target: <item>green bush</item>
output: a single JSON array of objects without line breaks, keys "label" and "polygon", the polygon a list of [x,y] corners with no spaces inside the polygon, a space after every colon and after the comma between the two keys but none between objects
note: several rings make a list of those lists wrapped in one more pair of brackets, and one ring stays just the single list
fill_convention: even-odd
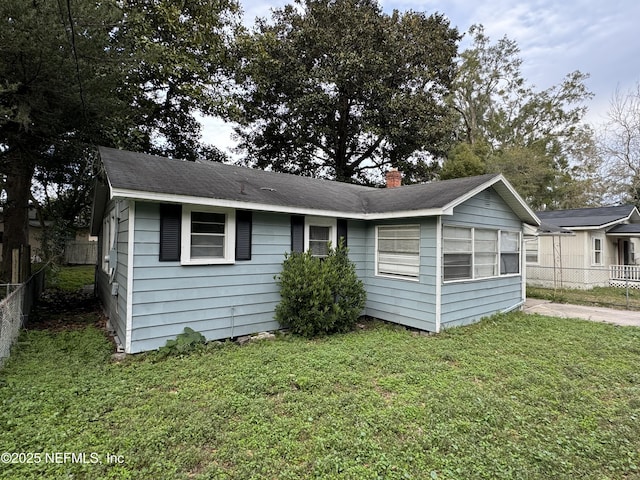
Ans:
[{"label": "green bush", "polygon": [[195,331],[189,327],[185,327],[183,333],[179,334],[175,340],[167,340],[166,344],[158,349],[159,355],[162,357],[173,355],[181,355],[192,351],[196,349],[198,345],[204,344],[206,342],[206,338],[199,332]]},{"label": "green bush", "polygon": [[307,337],[347,331],[353,328],[365,305],[366,295],[362,281],[357,278],[354,264],[349,260],[347,248],[342,245],[335,249],[330,249],[328,256],[322,259],[312,256],[311,252],[286,254],[282,272],[276,278],[280,287],[281,301],[275,309],[275,318],[280,324],[288,327],[295,333]]}]

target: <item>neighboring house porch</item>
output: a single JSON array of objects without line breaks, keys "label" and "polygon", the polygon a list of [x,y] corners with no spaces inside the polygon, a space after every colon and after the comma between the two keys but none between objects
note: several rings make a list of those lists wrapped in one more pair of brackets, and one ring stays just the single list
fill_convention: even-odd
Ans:
[{"label": "neighboring house porch", "polygon": [[640,257],[635,255],[640,248],[640,215],[634,206],[622,206],[537,212],[544,225],[536,235],[527,237],[525,241],[527,253],[527,285],[554,288],[575,288],[588,289],[598,286],[629,286],[640,289]]}]

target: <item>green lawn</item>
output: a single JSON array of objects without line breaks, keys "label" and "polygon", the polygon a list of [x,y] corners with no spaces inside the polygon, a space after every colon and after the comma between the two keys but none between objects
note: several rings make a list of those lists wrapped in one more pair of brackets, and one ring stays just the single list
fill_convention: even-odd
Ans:
[{"label": "green lawn", "polygon": [[[111,346],[98,329],[92,326],[52,333],[40,330],[25,331],[15,354],[0,375],[0,443],[2,452],[42,453],[40,464],[0,464],[0,478],[149,479],[543,479],[640,479],[640,329],[512,313],[434,336],[419,336],[403,328],[372,322],[355,332],[312,341],[289,336],[240,347],[233,343],[211,344],[183,357],[136,356],[119,363],[110,361]],[[85,465],[60,456],[44,461],[46,452],[85,452]]]},{"label": "green lawn", "polygon": [[56,266],[49,267],[46,273],[47,284],[47,288],[71,292],[76,291],[87,285],[93,284],[95,275],[95,265],[63,266]]}]

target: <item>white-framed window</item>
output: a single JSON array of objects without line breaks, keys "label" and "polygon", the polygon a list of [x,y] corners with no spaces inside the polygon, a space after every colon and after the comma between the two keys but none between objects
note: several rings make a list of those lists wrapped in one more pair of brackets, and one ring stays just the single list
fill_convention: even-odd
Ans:
[{"label": "white-framed window", "polygon": [[526,262],[530,264],[539,264],[539,237],[535,236],[531,237],[525,237],[525,238]]},{"label": "white-framed window", "polygon": [[592,265],[603,265],[603,259],[604,241],[601,236],[592,236]]},{"label": "white-framed window", "polygon": [[474,229],[474,278],[483,278],[496,276],[498,272],[498,232],[494,230],[480,229]]},{"label": "white-framed window", "polygon": [[520,274],[520,232],[500,231],[500,275]]},{"label": "white-framed window", "polygon": [[323,258],[328,255],[330,244],[334,249],[337,245],[337,222],[335,218],[319,217],[305,217],[305,251],[311,250],[312,256]]},{"label": "white-framed window", "polygon": [[103,218],[102,243],[102,270],[106,273],[111,274],[113,261],[110,262],[110,254],[112,254],[112,250],[116,250],[116,226],[115,224],[116,220],[115,209],[111,209],[107,215]]},{"label": "white-framed window", "polygon": [[468,279],[472,278],[473,254],[473,229],[465,227],[443,226],[443,277],[445,281],[452,280]]},{"label": "white-framed window", "polygon": [[420,268],[420,225],[385,225],[376,227],[376,274],[382,276],[390,276],[394,277],[414,280],[418,280]]},{"label": "white-framed window", "polygon": [[231,209],[210,209],[205,207],[184,205],[182,211],[182,233],[181,264],[216,264],[235,263],[235,211]]},{"label": "white-framed window", "polygon": [[444,225],[443,230],[443,280],[448,281],[481,279],[520,273],[520,232],[494,230],[481,228]]}]

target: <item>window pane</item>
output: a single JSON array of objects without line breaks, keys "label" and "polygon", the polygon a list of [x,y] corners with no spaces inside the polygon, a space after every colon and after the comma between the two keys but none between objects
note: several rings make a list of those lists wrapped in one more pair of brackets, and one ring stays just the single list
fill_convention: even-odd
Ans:
[{"label": "window pane", "polygon": [[320,241],[309,241],[309,247],[313,256],[326,257],[328,254],[328,242]]},{"label": "window pane", "polygon": [[445,254],[443,263],[444,265],[444,280],[468,279],[471,278],[471,266],[472,256],[469,254]]},{"label": "window pane", "polygon": [[508,274],[515,274],[519,273],[519,255],[510,253],[505,255],[504,252],[501,256],[501,272],[500,270],[501,275]]},{"label": "window pane", "polygon": [[224,248],[215,246],[191,246],[191,258],[224,258]]},{"label": "window pane", "polygon": [[195,234],[191,236],[191,246],[224,246],[224,236],[214,235],[209,235]]},{"label": "window pane", "polygon": [[225,230],[226,218],[225,214],[206,212],[191,212],[191,246],[190,250],[191,258],[224,258],[225,250]]},{"label": "window pane", "polygon": [[500,275],[509,274],[516,274],[520,272],[520,258],[519,254],[520,250],[520,236],[518,232],[501,232],[500,247],[501,254],[500,263]]},{"label": "window pane", "polygon": [[309,225],[309,248],[313,256],[320,257],[326,257],[329,252],[329,244],[331,237],[331,227],[327,226],[317,226]]},{"label": "window pane", "polygon": [[472,253],[472,231],[470,228],[454,227],[444,227],[443,232],[443,247],[445,253],[456,253],[461,252],[468,253]]},{"label": "window pane", "polygon": [[202,212],[192,212],[191,214],[192,222],[216,223],[220,223],[225,224],[225,214],[220,213]]},{"label": "window pane", "polygon": [[493,230],[476,229],[474,236],[474,250],[475,254],[474,263],[474,278],[484,278],[498,275],[497,273],[498,232]]},{"label": "window pane", "polygon": [[500,248],[501,252],[519,252],[519,233],[515,232],[501,232],[501,243]]},{"label": "window pane", "polygon": [[420,227],[417,225],[403,226],[397,226],[379,226],[377,229],[378,238],[377,247],[377,270],[378,274],[393,275],[405,277],[419,277],[420,255]]},{"label": "window pane", "polygon": [[445,238],[471,239],[471,229],[464,227],[460,227],[444,226],[444,234]]},{"label": "window pane", "polygon": [[396,253],[400,252],[413,253],[417,254],[419,251],[419,239],[379,239],[379,250],[382,251]]},{"label": "window pane", "polygon": [[538,263],[538,251],[539,240],[537,236],[532,238],[528,238],[525,240],[526,256],[526,263]]},{"label": "window pane", "polygon": [[322,226],[309,226],[309,234],[310,240],[329,241],[330,239],[330,227]]}]

